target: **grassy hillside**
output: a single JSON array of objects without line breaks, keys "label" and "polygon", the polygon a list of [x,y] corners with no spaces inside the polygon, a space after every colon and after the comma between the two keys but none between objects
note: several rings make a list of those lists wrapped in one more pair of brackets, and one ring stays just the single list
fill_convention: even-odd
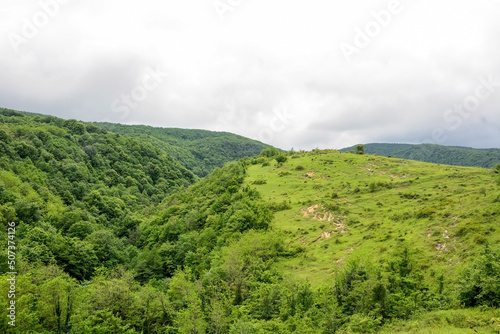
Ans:
[{"label": "grassy hillside", "polygon": [[270,146],[257,141],[226,132],[217,132],[202,130],[197,130],[170,128],[162,128],[140,125],[125,125],[110,123],[95,123],[111,132],[134,137],[143,141],[149,142],[165,151],[197,175],[201,177],[205,176],[217,167],[221,167],[227,162],[233,161],[245,157],[252,157],[257,155],[265,148]]},{"label": "grassy hillside", "polygon": [[[471,271],[464,272],[476,259],[481,258],[489,247],[500,249],[500,181],[498,170],[438,165],[384,157],[315,150],[311,152],[300,152],[284,158],[254,160],[254,165],[249,167],[245,183],[255,186],[274,213],[273,229],[283,234],[288,246],[299,251],[297,256],[281,259],[277,265],[281,271],[311,283],[313,287],[325,287],[335,282],[334,290],[339,304],[338,294],[347,280],[350,287],[344,298],[357,298],[355,309],[362,308],[359,304],[377,297],[369,291],[379,284],[384,284],[384,297],[391,289],[391,275],[409,270],[406,277],[413,277],[413,289],[420,284],[424,289],[410,294],[437,293],[442,296],[433,307],[422,300],[422,308],[432,312],[408,321],[389,323],[382,327],[382,332],[428,333],[468,333],[473,328],[486,333],[494,333],[500,329],[499,312],[488,314],[469,310],[433,312],[433,309],[454,309],[464,302],[461,286],[461,275],[473,275]],[[375,319],[362,312],[365,317],[351,319],[341,332],[373,332],[378,325],[367,325]],[[500,287],[500,276],[495,274],[493,292]],[[360,292],[350,285],[360,280]],[[494,271],[500,273],[500,263],[496,263]],[[392,293],[400,295],[397,288]],[[393,298],[383,297],[386,302]],[[340,307],[346,312],[353,310]]]},{"label": "grassy hillside", "polygon": [[[464,147],[456,147],[431,144],[422,144],[418,145],[404,144],[371,143],[365,145],[365,153],[370,154],[374,154],[382,156],[389,156],[419,161],[441,164],[476,167],[491,168],[500,162],[500,149],[476,149]],[[345,151],[355,150],[355,146],[340,150]]]},{"label": "grassy hillside", "polygon": [[295,153],[284,163],[280,164],[275,161],[265,164],[254,165],[249,168],[247,182],[254,185],[269,204],[283,210],[276,212],[274,227],[286,233],[288,242],[305,248],[303,256],[285,261],[283,267],[297,276],[307,278],[313,283],[317,284],[330,280],[339,266],[345,264],[350,257],[369,258],[372,263],[384,263],[387,255],[402,245],[411,246],[423,270],[428,269],[450,276],[456,275],[462,264],[477,255],[485,243],[500,245],[499,225],[500,221],[500,193],[495,178],[497,174],[487,169],[445,166],[377,156],[342,153],[333,151],[316,151],[305,153]]}]

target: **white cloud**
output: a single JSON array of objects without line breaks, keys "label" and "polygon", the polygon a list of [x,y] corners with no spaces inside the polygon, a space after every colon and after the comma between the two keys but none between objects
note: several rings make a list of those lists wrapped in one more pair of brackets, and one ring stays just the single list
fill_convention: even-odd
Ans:
[{"label": "white cloud", "polygon": [[[121,122],[230,131],[256,139],[266,132],[270,143],[283,148],[308,149],[319,147],[342,147],[362,142],[389,141],[418,142],[430,138],[435,128],[444,127],[443,113],[455,103],[463,101],[474,89],[480,77],[492,75],[500,80],[500,67],[497,60],[500,55],[499,26],[496,18],[500,4],[493,0],[477,2],[470,0],[415,1],[401,0],[402,11],[347,64],[339,46],[341,42],[352,43],[357,27],[364,28],[373,18],[371,12],[384,10],[392,0],[359,0],[347,2],[291,0],[286,2],[275,0],[243,1],[221,20],[211,1],[130,1],[69,1],[15,53],[8,38],[14,34],[22,35],[25,18],[29,21],[42,9],[39,3],[26,0],[5,0],[0,7],[0,72],[0,104],[6,107],[90,121],[107,120]],[[482,103],[457,131],[449,131],[445,144],[486,147],[497,146],[500,138],[498,111],[500,89],[495,95]],[[113,112],[111,105],[116,98],[131,92],[143,79],[146,68],[162,65],[170,75],[134,109],[125,116]],[[295,116],[282,124],[275,119],[280,108]],[[57,0],[40,0],[44,3]]]}]

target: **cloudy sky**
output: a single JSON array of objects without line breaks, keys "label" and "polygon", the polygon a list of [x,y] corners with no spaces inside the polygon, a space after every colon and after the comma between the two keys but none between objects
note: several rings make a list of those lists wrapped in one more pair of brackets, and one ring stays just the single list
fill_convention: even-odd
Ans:
[{"label": "cloudy sky", "polygon": [[340,148],[359,143],[380,142],[432,143],[478,147],[500,147],[500,0],[361,0],[343,1],[321,0],[100,0],[1,0],[0,12],[0,106],[9,108],[89,121],[106,121],[167,127],[198,128],[231,132],[263,141],[284,149]]}]

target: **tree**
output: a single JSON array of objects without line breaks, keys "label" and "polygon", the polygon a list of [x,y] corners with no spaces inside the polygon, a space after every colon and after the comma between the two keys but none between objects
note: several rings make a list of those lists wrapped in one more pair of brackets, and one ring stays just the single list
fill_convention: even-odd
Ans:
[{"label": "tree", "polygon": [[280,153],[279,150],[273,147],[269,147],[264,149],[263,149],[260,154],[260,156],[268,157],[269,158],[273,157],[279,154]]},{"label": "tree", "polygon": [[175,275],[168,289],[168,295],[173,304],[176,314],[175,324],[177,325],[180,334],[202,334],[206,332],[207,327],[202,308],[202,303],[198,291],[198,286],[192,282],[191,272],[180,272]]},{"label": "tree", "polygon": [[500,307],[500,250],[491,250],[487,244],[482,255],[476,258],[475,261],[464,270],[460,278],[459,297],[460,302],[467,307],[471,307],[485,305],[491,307]]},{"label": "tree", "polygon": [[281,164],[287,161],[287,157],[284,155],[277,155],[279,156],[275,156],[277,157],[275,158],[277,162]]},{"label": "tree", "polygon": [[86,237],[85,241],[91,244],[96,255],[100,262],[106,266],[111,268],[118,264],[125,262],[126,256],[124,249],[122,241],[115,236],[111,231],[107,230],[100,230],[93,233]]},{"label": "tree", "polygon": [[25,223],[31,223],[39,221],[41,218],[41,211],[37,202],[32,202],[25,198],[21,198],[16,201],[14,205],[15,211],[18,219]]},{"label": "tree", "polygon": [[363,154],[365,153],[365,149],[364,145],[360,144],[361,145],[357,145],[356,148],[356,153],[359,154]]}]

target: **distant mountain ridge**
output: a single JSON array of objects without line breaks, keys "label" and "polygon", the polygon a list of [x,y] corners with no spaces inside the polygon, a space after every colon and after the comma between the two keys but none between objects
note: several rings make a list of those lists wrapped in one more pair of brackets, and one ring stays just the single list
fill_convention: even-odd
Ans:
[{"label": "distant mountain ridge", "polygon": [[[142,142],[147,142],[169,155],[181,165],[199,177],[204,177],[218,167],[222,167],[225,163],[247,157],[258,156],[262,150],[272,146],[233,133],[194,129],[168,128],[139,125],[127,125],[105,122],[79,122],[83,124],[95,125],[107,131],[136,139]],[[35,122],[48,123],[54,122],[60,126],[65,122],[77,122],[76,120],[66,120],[53,116],[30,112],[20,111],[0,107],[0,124],[7,122],[7,118],[16,117],[20,123],[23,116]]]},{"label": "distant mountain ridge", "polygon": [[94,123],[108,131],[135,138],[142,141],[146,141],[159,148],[165,151],[186,168],[201,177],[205,176],[218,167],[222,167],[225,163],[247,157],[252,157],[258,155],[262,150],[272,146],[241,136],[227,132],[220,132],[204,130],[154,127],[145,125],[127,125],[112,123]]},{"label": "distant mountain ridge", "polygon": [[[466,147],[452,146],[445,146],[433,144],[420,144],[416,145],[412,144],[373,143],[372,143],[364,145],[366,154],[374,154],[382,156],[389,156],[406,159],[441,164],[476,167],[493,168],[496,164],[500,163],[500,149],[493,148],[489,149],[478,149]],[[356,145],[348,148],[341,149],[341,151],[346,151],[355,150]]]}]

